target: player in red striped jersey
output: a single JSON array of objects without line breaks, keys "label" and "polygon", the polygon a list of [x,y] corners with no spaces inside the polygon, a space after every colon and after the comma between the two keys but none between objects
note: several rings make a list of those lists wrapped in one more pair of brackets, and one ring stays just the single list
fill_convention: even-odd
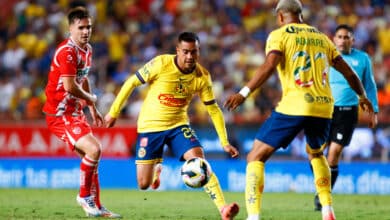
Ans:
[{"label": "player in red striped jersey", "polygon": [[71,149],[77,153],[82,158],[80,168],[80,191],[77,197],[77,201],[84,210],[87,216],[99,216],[113,218],[117,218],[121,216],[106,209],[100,202],[99,196],[100,192],[98,177],[98,165],[101,155],[101,143],[93,134],[90,126],[86,119],[83,108],[87,105],[91,114],[94,124],[98,126],[102,126],[104,122],[102,117],[96,108],[95,103],[97,99],[96,95],[92,93],[87,76],[92,63],[92,48],[89,42],[92,30],[92,20],[87,10],[82,7],[76,7],[69,12],[68,17],[70,37],[59,44],[53,57],[48,78],[48,82],[45,91],[47,99],[43,109],[48,127],[51,132],[69,145]]}]

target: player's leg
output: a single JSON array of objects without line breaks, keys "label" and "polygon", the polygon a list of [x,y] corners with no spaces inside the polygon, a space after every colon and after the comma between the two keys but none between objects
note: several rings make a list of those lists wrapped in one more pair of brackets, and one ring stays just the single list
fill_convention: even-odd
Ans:
[{"label": "player's leg", "polygon": [[342,151],[344,147],[349,145],[351,141],[353,133],[358,121],[358,109],[356,106],[340,107],[336,106],[334,110],[331,129],[330,138],[331,143],[328,150],[327,160],[329,164],[331,171],[331,188],[333,189],[335,183],[336,183],[339,172],[339,161],[341,157]]},{"label": "player's leg", "polygon": [[304,131],[306,136],[307,142],[307,150],[313,171],[315,188],[322,206],[322,215],[324,220],[330,220],[335,219],[332,204],[331,188],[330,179],[330,169],[327,161],[323,153],[328,137],[329,130],[331,121],[330,119],[321,118],[307,117],[307,120],[305,120],[305,126]]},{"label": "player's leg", "polygon": [[162,164],[163,163],[159,162],[155,164],[153,172],[153,177],[151,185],[151,188],[155,190],[159,188],[160,184],[160,177],[162,170],[163,166],[162,168]]},{"label": "player's leg", "polygon": [[[205,192],[209,195],[210,198],[214,203],[220,212],[221,216],[223,220],[233,219],[238,213],[239,211],[239,207],[237,203],[226,204],[225,198],[222,190],[217,176],[213,172],[210,174],[210,178],[208,182],[204,187]],[[204,155],[202,147],[198,146],[188,150],[188,151],[183,154],[183,156],[184,160],[188,160],[195,157],[205,158]]]},{"label": "player's leg", "polygon": [[263,142],[255,139],[253,146],[251,150],[247,156],[246,177],[245,196],[245,200],[248,218],[248,220],[258,220],[261,214],[261,207],[262,197],[264,186],[264,176],[265,174],[264,169],[265,163],[275,150],[276,149]]},{"label": "player's leg", "polygon": [[50,116],[46,116],[46,122],[51,133],[52,133],[62,140],[67,143],[71,150],[76,152],[81,157],[80,170],[80,191],[76,198],[77,201],[82,207],[88,216],[96,216],[100,215],[100,211],[98,210],[90,192],[92,180],[93,171],[97,165],[98,160],[100,156],[100,145],[97,141],[90,137],[91,129],[84,117],[76,117],[66,116],[60,117]]},{"label": "player's leg", "polygon": [[101,152],[101,148],[100,144],[96,138],[90,133],[78,139],[75,145],[75,149],[81,157],[80,172],[80,191],[77,197],[77,202],[81,205],[88,216],[99,216],[101,213],[98,206],[96,204],[94,195],[92,195],[92,189],[94,174],[97,168],[100,157]]},{"label": "player's leg", "polygon": [[335,183],[336,183],[339,172],[339,168],[338,167],[340,158],[342,153],[343,147],[344,146],[340,144],[335,142],[331,142],[331,143],[329,146],[327,158],[328,163],[330,167],[331,175],[331,189],[333,189]]},{"label": "player's leg", "polygon": [[100,188],[98,171],[98,167],[96,167],[96,168],[93,175],[91,189],[91,194],[93,197],[96,205],[100,211],[101,212],[100,216],[108,218],[121,218],[121,215],[113,212],[108,209],[101,203],[100,198]]},{"label": "player's leg", "polygon": [[159,177],[162,168],[161,163],[162,161],[163,149],[165,142],[166,130],[161,132],[139,133],[137,137],[136,146],[136,165],[137,179],[138,187],[142,190],[147,190],[151,185],[153,189],[158,189],[159,183],[157,187],[156,181],[160,182]]},{"label": "player's leg", "polygon": [[303,117],[291,116],[279,113],[273,111],[271,115],[262,125],[257,133],[251,150],[247,156],[246,178],[245,199],[248,217],[248,220],[258,220],[261,214],[261,203],[264,185],[265,185],[264,178],[264,171],[265,163],[279,147],[286,147],[300,131]]},{"label": "player's leg", "polygon": [[[331,178],[331,188],[332,190],[338,178],[339,172],[339,162],[344,146],[348,146],[351,140],[353,133],[355,127],[356,127],[358,119],[358,111],[357,107],[353,106],[347,107],[341,107],[335,106],[334,109],[328,140],[331,142],[328,149],[327,156],[327,160],[330,168]],[[317,194],[316,194],[315,199],[315,210],[320,211],[322,207]]]},{"label": "player's leg", "polygon": [[152,163],[146,164],[141,164],[137,163],[136,166],[137,177],[137,181],[139,189],[144,190],[148,189],[152,182],[153,177],[154,163],[153,161]]},{"label": "player's leg", "polygon": [[100,187],[98,173],[98,167],[96,167],[93,174],[92,181],[91,190],[91,194],[93,195],[96,206],[100,209],[102,205],[101,206],[100,197]]},{"label": "player's leg", "polygon": [[[190,126],[184,125],[171,130],[169,134],[168,144],[170,147],[174,155],[180,158],[180,160],[188,160],[192,158],[197,157],[205,158],[204,153],[199,141],[196,136],[194,131]],[[236,214],[238,213],[239,209],[237,203],[227,204],[226,203],[219,181],[217,177],[214,173],[211,173],[210,178],[208,182],[204,187],[205,192],[207,193],[218,209],[221,215],[222,219],[233,219]]]}]

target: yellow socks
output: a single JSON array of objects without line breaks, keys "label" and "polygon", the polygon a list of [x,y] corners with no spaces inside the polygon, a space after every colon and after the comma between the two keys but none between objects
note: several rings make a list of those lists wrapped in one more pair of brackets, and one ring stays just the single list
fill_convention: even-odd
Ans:
[{"label": "yellow socks", "polygon": [[319,197],[321,205],[324,206],[328,206],[332,205],[331,188],[331,182],[330,169],[328,164],[324,156],[320,156],[322,157],[316,157],[311,160],[311,163],[313,170],[315,187]]},{"label": "yellow socks", "polygon": [[206,192],[220,211],[225,204],[225,199],[221,188],[219,183],[218,179],[214,173],[212,173],[208,182],[204,187],[205,192]]},{"label": "yellow socks", "polygon": [[260,214],[261,204],[261,200],[264,187],[264,163],[259,161],[253,161],[255,162],[250,162],[247,164],[246,171],[246,178],[245,197],[246,207],[248,216],[259,216]]}]

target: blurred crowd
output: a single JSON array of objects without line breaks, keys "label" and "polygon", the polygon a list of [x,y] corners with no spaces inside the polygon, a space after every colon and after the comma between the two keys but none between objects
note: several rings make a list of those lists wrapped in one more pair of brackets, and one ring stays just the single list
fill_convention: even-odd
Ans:
[{"label": "blurred crowd", "polygon": [[[264,60],[264,46],[268,33],[277,26],[273,10],[276,0],[91,0],[83,1],[61,0],[0,0],[0,98],[0,121],[9,120],[31,120],[44,118],[41,108],[45,100],[44,88],[53,54],[58,43],[68,36],[66,14],[71,7],[82,5],[89,9],[93,17],[93,32],[91,41],[94,51],[93,67],[90,73],[90,77],[94,91],[99,96],[98,107],[102,114],[106,113],[120,87],[126,78],[154,56],[165,53],[175,53],[176,35],[182,31],[192,31],[198,33],[201,41],[201,63],[211,72],[218,102],[222,104],[228,95],[238,91]],[[387,126],[390,122],[390,1],[386,0],[304,0],[304,21],[315,26],[330,37],[338,24],[344,23],[355,27],[355,47],[366,51],[372,58],[380,105],[379,123]],[[244,106],[234,113],[224,110],[227,122],[239,124],[262,122],[274,107],[281,95],[280,84],[275,73],[262,88],[249,97]],[[139,88],[133,93],[121,116],[130,120],[136,119],[145,92],[145,88]],[[189,113],[192,121],[196,123],[208,122],[209,118],[202,105],[196,100],[191,104]]]}]

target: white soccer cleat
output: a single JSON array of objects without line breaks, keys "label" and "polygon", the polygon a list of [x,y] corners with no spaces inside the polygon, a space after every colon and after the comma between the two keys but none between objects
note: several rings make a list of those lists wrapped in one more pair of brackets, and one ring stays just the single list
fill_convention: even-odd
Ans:
[{"label": "white soccer cleat", "polygon": [[95,203],[94,201],[94,197],[92,196],[84,197],[80,197],[78,194],[76,200],[81,207],[82,207],[85,212],[87,217],[97,217],[101,215],[101,211],[97,208]]},{"label": "white soccer cleat", "polygon": [[321,212],[322,210],[322,219],[325,220],[336,220],[336,218],[332,207],[330,206],[323,206]]},{"label": "white soccer cleat", "polygon": [[102,205],[100,209],[101,215],[99,216],[107,218],[121,218],[123,217],[119,214],[113,212],[107,209],[103,206]]},{"label": "white soccer cleat", "polygon": [[258,214],[254,215],[249,215],[246,220],[260,220],[261,218],[262,217]]}]

